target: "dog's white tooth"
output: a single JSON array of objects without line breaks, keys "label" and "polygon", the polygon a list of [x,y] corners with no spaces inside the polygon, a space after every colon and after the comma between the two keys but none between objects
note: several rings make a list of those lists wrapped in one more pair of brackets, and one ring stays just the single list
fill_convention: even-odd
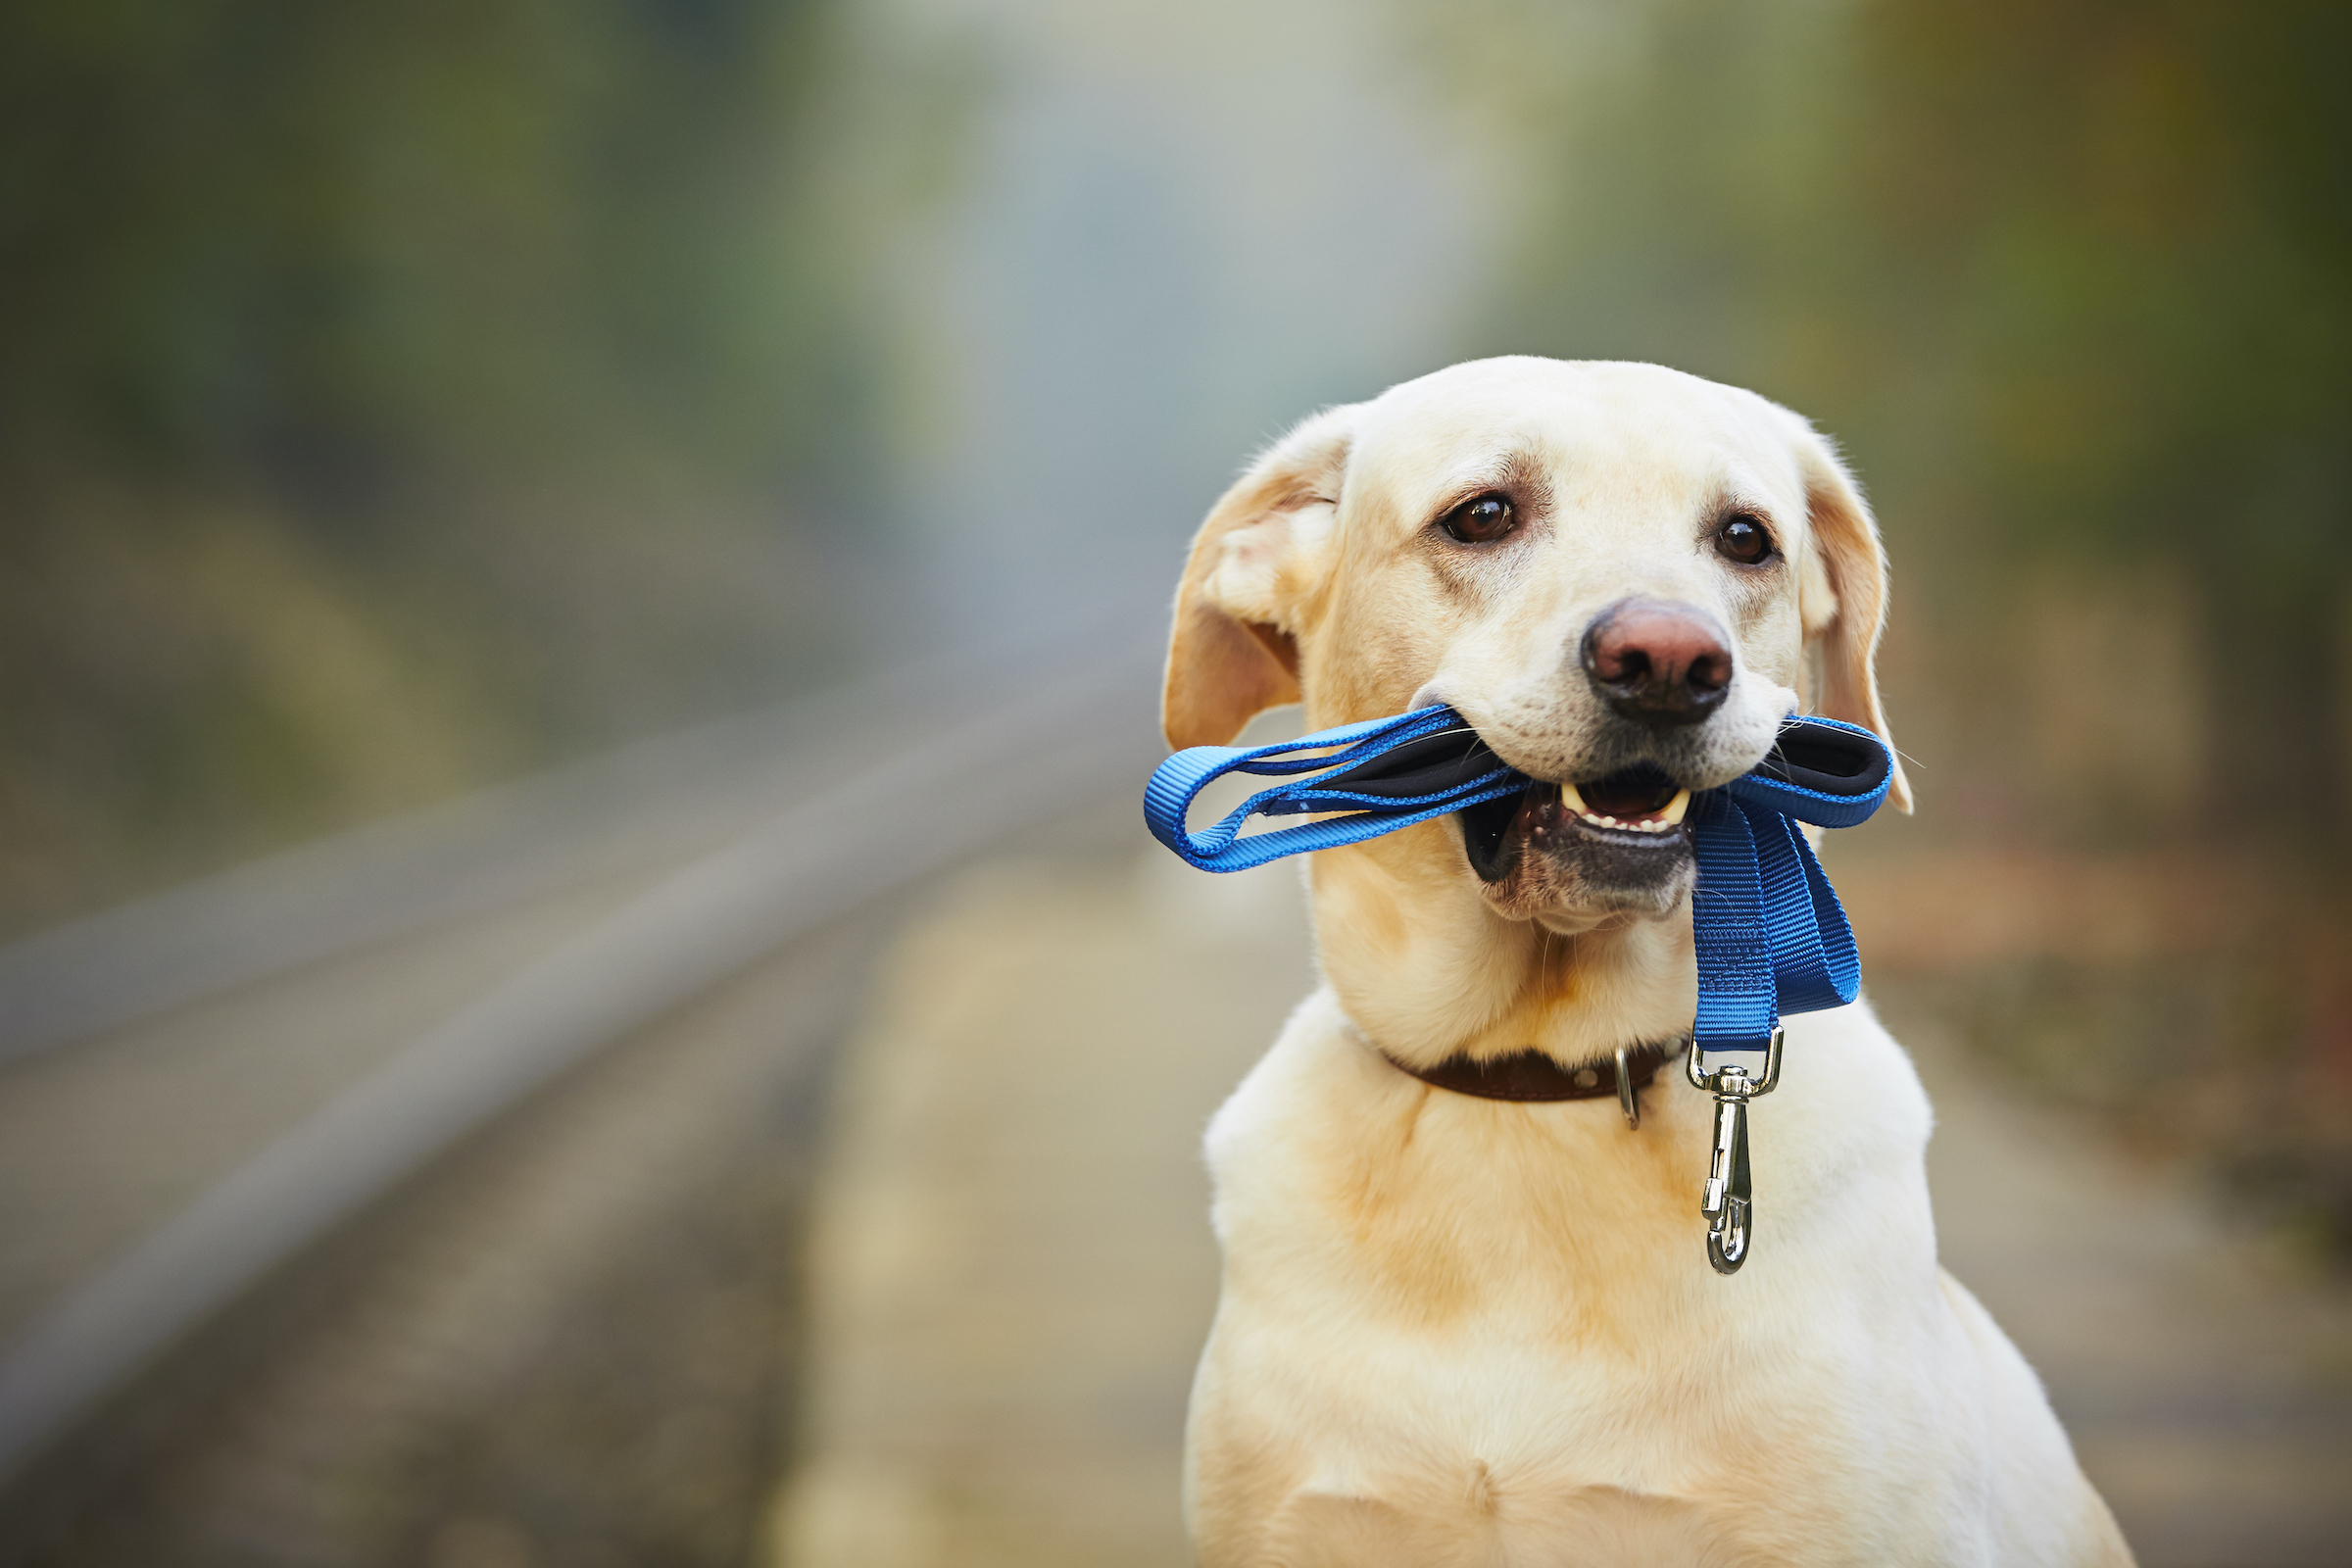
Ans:
[{"label": "dog's white tooth", "polygon": [[1661,826],[1675,825],[1683,821],[1691,797],[1690,789],[1680,789],[1660,813]]}]

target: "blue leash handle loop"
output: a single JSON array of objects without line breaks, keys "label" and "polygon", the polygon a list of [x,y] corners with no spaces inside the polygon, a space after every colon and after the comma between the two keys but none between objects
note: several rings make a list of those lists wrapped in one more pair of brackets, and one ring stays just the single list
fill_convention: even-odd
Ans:
[{"label": "blue leash handle loop", "polygon": [[[1849,1004],[1859,995],[1859,961],[1848,919],[1798,822],[1838,829],[1866,820],[1885,800],[1892,778],[1892,758],[1875,734],[1838,721],[1804,715],[1785,720],[1773,753],[1747,774],[1693,798],[1690,816],[1698,874],[1692,902],[1699,999],[1692,1039],[1700,1052],[1766,1051],[1781,1015]],[[1296,854],[1360,842],[1527,788],[1532,781],[1487,749],[1469,722],[1449,707],[1432,707],[1257,748],[1194,747],[1168,758],[1152,774],[1144,796],[1146,820],[1157,840],[1200,870],[1237,872]],[[1214,779],[1234,773],[1290,779],[1255,793],[1205,831],[1190,831],[1185,816],[1200,792]],[[1317,814],[1317,820],[1243,837],[1250,817]]]},{"label": "blue leash handle loop", "polygon": [[[1146,786],[1145,819],[1157,840],[1199,869],[1221,872],[1247,869],[1295,854],[1355,843],[1528,787],[1531,780],[1494,758],[1455,710],[1437,706],[1252,749],[1201,747],[1179,752],[1161,763]],[[1254,776],[1315,775],[1258,791],[1213,825],[1198,833],[1184,825],[1191,804],[1207,783],[1234,771]],[[1343,814],[1244,838],[1241,831],[1250,815]]]}]

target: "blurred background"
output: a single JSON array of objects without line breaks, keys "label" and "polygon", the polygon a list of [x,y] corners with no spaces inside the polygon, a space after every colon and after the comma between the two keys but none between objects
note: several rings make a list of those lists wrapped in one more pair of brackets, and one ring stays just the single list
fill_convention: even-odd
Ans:
[{"label": "blurred background", "polygon": [[0,1551],[23,1563],[1181,1562],[1173,1472],[1185,1381],[1214,1296],[1197,1129],[1310,981],[1289,872],[1200,887],[1144,852],[1132,797],[1157,754],[1151,662],[1188,533],[1247,455],[1308,411],[1487,353],[1650,360],[1764,392],[1835,434],[1874,498],[1896,567],[1885,680],[1921,807],[1832,846],[1877,997],[1939,1096],[1938,1209],[1947,1258],[2022,1341],[2147,1563],[2340,1563],[2352,1455],[2352,116],[2336,83],[2352,15],[2331,4],[1527,4],[1126,7],[1056,0],[575,0],[18,2],[0,13]]}]

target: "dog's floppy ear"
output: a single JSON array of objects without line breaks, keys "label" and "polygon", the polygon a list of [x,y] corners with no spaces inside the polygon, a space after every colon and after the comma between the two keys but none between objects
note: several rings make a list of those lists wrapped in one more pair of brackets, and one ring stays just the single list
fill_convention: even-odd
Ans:
[{"label": "dog's floppy ear", "polygon": [[1322,575],[1348,453],[1353,409],[1341,407],[1309,417],[1262,454],[1215,505],[1197,534],[1178,591],[1163,692],[1163,730],[1175,748],[1227,743],[1258,711],[1298,700],[1298,614]]},{"label": "dog's floppy ear", "polygon": [[[1894,750],[1878,692],[1875,658],[1885,626],[1889,575],[1875,519],[1857,485],[1828,441],[1800,420],[1797,455],[1806,489],[1812,559],[1800,581],[1801,618],[1817,670],[1815,710],[1824,716],[1868,728]],[[1912,810],[1912,795],[1898,755],[1895,759],[1888,799],[1900,811]]]}]

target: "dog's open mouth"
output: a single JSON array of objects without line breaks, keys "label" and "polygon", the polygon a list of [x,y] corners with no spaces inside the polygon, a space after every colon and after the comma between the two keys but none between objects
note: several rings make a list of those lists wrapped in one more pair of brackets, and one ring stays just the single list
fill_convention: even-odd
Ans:
[{"label": "dog's open mouth", "polygon": [[1562,813],[1573,813],[1582,823],[1606,831],[1662,832],[1683,822],[1691,793],[1652,766],[1642,766],[1621,771],[1582,785],[1538,786],[1553,791]]},{"label": "dog's open mouth", "polygon": [[1603,852],[1601,858],[1613,861],[1621,855],[1648,856],[1685,849],[1689,841],[1685,820],[1691,797],[1690,790],[1653,765],[1642,764],[1589,781],[1559,783],[1536,782],[1519,794],[1466,808],[1459,813],[1469,864],[1485,882],[1495,883],[1511,875],[1530,852],[1548,857]]}]

